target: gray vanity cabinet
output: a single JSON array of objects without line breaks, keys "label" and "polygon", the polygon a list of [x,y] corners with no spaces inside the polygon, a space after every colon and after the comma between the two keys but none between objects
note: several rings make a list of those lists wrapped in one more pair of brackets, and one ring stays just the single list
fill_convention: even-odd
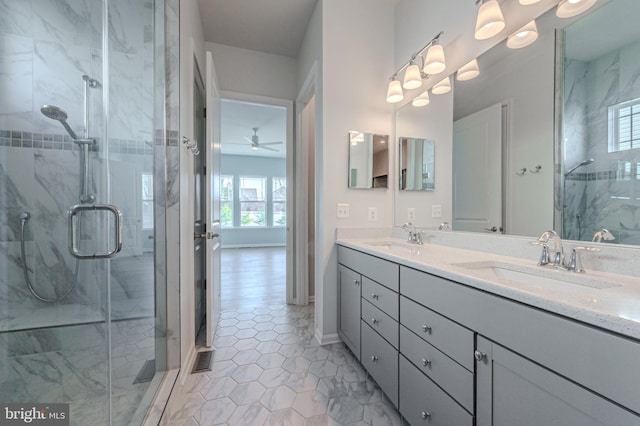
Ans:
[{"label": "gray vanity cabinet", "polygon": [[360,327],[361,307],[360,303],[361,293],[361,284],[362,278],[360,274],[340,264],[338,272],[338,289],[339,293],[338,306],[339,317],[338,326],[338,331],[339,335],[355,356],[360,360]]},{"label": "gray vanity cabinet", "polygon": [[640,420],[637,416],[582,387],[479,335],[477,341],[477,412],[477,426],[536,426],[543,425],[574,426],[627,426],[640,424]]}]

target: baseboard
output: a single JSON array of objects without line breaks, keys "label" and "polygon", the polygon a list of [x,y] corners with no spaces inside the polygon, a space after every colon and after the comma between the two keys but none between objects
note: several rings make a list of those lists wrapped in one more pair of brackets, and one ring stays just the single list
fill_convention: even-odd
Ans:
[{"label": "baseboard", "polygon": [[315,303],[315,296],[309,296],[309,303]]},{"label": "baseboard", "polygon": [[178,379],[178,385],[183,386],[192,369],[191,367],[194,365],[197,354],[197,349],[195,345],[192,345],[186,358],[186,362],[181,365],[180,372]]},{"label": "baseboard", "polygon": [[321,346],[326,345],[343,342],[337,333],[325,335],[322,335],[318,334],[318,330],[317,329],[314,336],[316,340]]}]

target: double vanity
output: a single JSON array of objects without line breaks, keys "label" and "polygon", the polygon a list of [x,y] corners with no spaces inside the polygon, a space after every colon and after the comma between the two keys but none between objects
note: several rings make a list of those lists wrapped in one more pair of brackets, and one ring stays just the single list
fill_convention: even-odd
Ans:
[{"label": "double vanity", "polygon": [[339,335],[407,421],[413,425],[563,425],[640,425],[640,283],[633,276],[590,271],[584,274],[538,266],[536,259],[480,251],[435,243],[449,233],[437,232],[425,234],[425,245],[412,244],[398,238],[370,239],[338,238]]}]

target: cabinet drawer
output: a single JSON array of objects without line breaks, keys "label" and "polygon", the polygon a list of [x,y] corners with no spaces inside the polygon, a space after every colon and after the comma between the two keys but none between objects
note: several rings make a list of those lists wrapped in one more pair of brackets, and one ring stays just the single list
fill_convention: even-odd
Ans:
[{"label": "cabinet drawer", "polygon": [[397,292],[399,291],[399,265],[389,261],[385,260],[351,249],[342,246],[338,246],[338,261],[339,263],[359,272],[373,280]]},{"label": "cabinet drawer", "polygon": [[399,345],[399,337],[398,322],[367,301],[363,299],[361,308],[362,312],[362,321],[368,324],[395,348],[397,349]]},{"label": "cabinet drawer", "polygon": [[448,426],[472,426],[474,417],[424,375],[414,366],[401,355],[399,361],[400,389],[400,412],[411,425]]},{"label": "cabinet drawer", "polygon": [[427,308],[401,295],[400,300],[401,324],[440,350],[470,371],[474,371],[474,333],[471,331]]},{"label": "cabinet drawer", "polygon": [[473,373],[465,369],[443,353],[411,332],[402,325],[400,328],[400,352],[425,374],[435,382],[465,408],[470,412],[473,412],[474,400],[474,377]]},{"label": "cabinet drawer", "polygon": [[399,320],[399,297],[397,293],[363,276],[362,291],[362,297],[397,321]]},{"label": "cabinet drawer", "polygon": [[382,390],[397,408],[398,404],[398,351],[389,344],[364,322],[361,327],[362,339],[362,356],[361,361],[364,367],[375,380]]}]

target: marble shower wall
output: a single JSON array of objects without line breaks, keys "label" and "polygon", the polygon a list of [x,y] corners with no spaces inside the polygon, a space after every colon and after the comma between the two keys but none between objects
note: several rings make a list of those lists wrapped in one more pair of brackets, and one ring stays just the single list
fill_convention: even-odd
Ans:
[{"label": "marble shower wall", "polygon": [[640,42],[636,41],[587,62],[569,61],[565,65],[565,124],[565,165],[569,167],[589,158],[596,159],[593,164],[579,169],[566,180],[566,223],[570,238],[591,239],[595,231],[605,228],[610,230],[621,244],[640,244],[640,152],[636,149],[609,153],[608,107],[640,97],[640,65],[637,59],[640,55]]}]

